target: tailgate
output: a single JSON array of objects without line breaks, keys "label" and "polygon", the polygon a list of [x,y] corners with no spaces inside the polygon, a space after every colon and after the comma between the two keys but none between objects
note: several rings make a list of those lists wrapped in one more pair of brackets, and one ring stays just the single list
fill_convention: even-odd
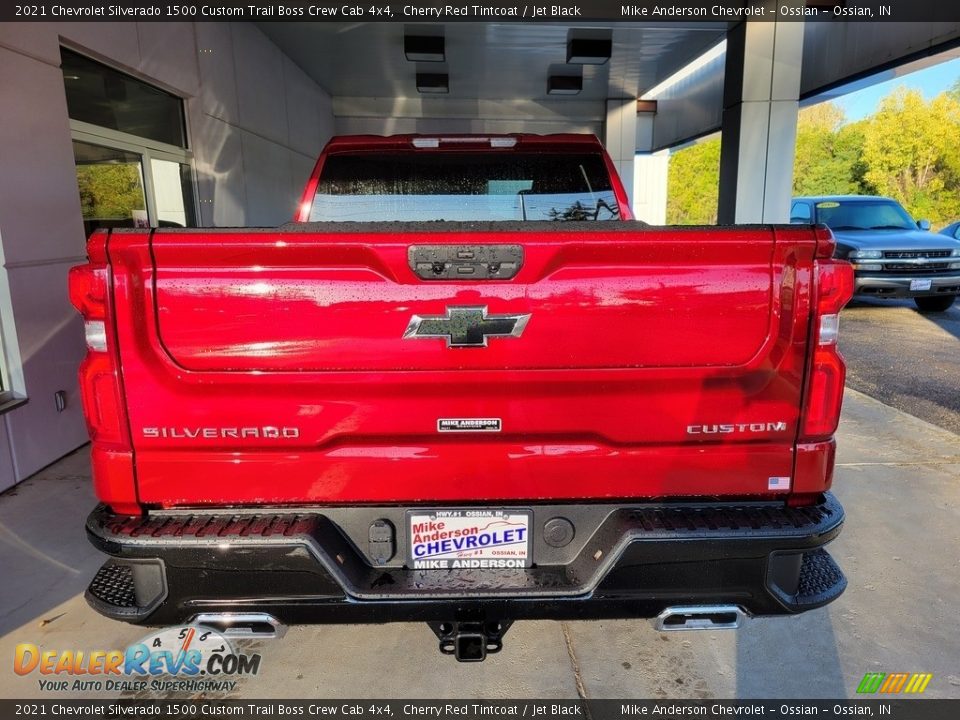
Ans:
[{"label": "tailgate", "polygon": [[[141,501],[166,505],[216,503],[505,501],[787,492],[792,469],[808,331],[810,275],[815,243],[811,230],[763,227],[664,229],[626,223],[590,223],[307,225],[288,230],[114,232],[110,240],[120,349]],[[509,279],[457,275],[458,255],[500,260],[516,251],[516,271]],[[424,258],[454,258],[432,277]]]}]

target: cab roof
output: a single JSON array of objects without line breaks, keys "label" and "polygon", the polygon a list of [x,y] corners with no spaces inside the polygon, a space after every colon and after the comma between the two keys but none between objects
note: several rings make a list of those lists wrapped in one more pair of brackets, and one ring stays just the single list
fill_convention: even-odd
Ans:
[{"label": "cab roof", "polygon": [[370,135],[354,135],[334,136],[326,145],[323,152],[336,152],[344,150],[403,149],[428,151],[487,148],[499,150],[513,150],[525,148],[548,149],[558,149],[574,147],[580,151],[602,150],[603,146],[595,135],[570,133],[541,135],[535,134],[440,133],[436,134],[402,134],[386,136]]},{"label": "cab roof", "polygon": [[840,201],[849,202],[872,201],[883,200],[881,201],[897,202],[893,199],[888,197],[882,196],[854,195],[819,195],[815,196],[798,196],[791,199],[794,201],[806,201],[821,202]]}]

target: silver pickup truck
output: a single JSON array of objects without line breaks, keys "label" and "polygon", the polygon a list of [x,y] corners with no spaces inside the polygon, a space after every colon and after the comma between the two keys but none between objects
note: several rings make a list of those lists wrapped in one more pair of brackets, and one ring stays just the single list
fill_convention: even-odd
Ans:
[{"label": "silver pickup truck", "polygon": [[960,240],[929,232],[929,221],[915,221],[898,202],[890,198],[871,196],[819,196],[794,198],[791,207],[791,223],[822,223],[831,228],[836,238],[836,257],[849,260],[854,266],[857,297],[912,298],[921,312],[943,312],[951,307],[960,291]]}]

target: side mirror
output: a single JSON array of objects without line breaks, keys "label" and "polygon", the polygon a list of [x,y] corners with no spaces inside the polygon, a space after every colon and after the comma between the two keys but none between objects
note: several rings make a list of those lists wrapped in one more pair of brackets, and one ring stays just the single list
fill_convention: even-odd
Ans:
[{"label": "side mirror", "polygon": [[929,231],[931,227],[930,221],[926,219],[922,219],[917,222],[918,228],[923,231]]}]

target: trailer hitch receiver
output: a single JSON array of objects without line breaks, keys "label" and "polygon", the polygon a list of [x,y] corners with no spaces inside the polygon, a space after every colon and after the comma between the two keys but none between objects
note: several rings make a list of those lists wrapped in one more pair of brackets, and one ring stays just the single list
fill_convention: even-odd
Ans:
[{"label": "trailer hitch receiver", "polygon": [[428,624],[439,640],[439,651],[446,655],[452,655],[460,662],[480,662],[486,659],[487,655],[499,652],[502,648],[502,639],[513,621],[487,621],[468,621],[432,622]]}]

